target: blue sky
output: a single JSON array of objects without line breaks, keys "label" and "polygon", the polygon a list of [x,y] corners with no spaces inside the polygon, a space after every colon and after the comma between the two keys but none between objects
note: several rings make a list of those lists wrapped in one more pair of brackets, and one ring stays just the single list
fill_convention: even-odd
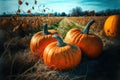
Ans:
[{"label": "blue sky", "polygon": [[[32,13],[39,12],[43,9],[43,5],[47,6],[46,7],[46,8],[50,8],[51,9],[46,11],[48,12],[64,12],[69,13],[69,12],[71,9],[76,7],[77,6],[81,7],[83,11],[88,10],[92,10],[99,11],[107,9],[112,9],[116,8],[116,9],[120,8],[120,0],[36,0],[38,1],[37,5],[34,5],[34,0],[21,0],[24,1],[24,2],[20,7],[20,8],[23,12],[29,10],[27,9],[31,9],[33,5],[35,9],[31,11],[34,12]],[[17,1],[19,0],[0,0],[0,14],[4,13],[2,12],[11,13],[15,13],[15,10],[16,12],[18,8],[18,4]],[[26,7],[25,2],[28,2],[29,2],[29,5],[27,6]]]}]

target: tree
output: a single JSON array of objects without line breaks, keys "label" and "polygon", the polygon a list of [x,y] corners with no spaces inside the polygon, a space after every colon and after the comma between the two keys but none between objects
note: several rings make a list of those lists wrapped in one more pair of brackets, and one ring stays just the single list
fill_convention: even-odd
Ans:
[{"label": "tree", "polygon": [[93,10],[89,11],[90,16],[95,16],[95,12],[96,11]]},{"label": "tree", "polygon": [[85,10],[87,11],[83,11],[83,15],[86,16],[90,15],[89,14],[89,11]]},{"label": "tree", "polygon": [[55,16],[57,16],[59,14],[56,12],[52,14]]},{"label": "tree", "polygon": [[83,15],[82,8],[80,7],[75,7],[77,8],[73,8],[70,13],[71,16],[82,16]]},{"label": "tree", "polygon": [[67,16],[67,15],[64,11],[63,13],[62,11],[61,16]]}]

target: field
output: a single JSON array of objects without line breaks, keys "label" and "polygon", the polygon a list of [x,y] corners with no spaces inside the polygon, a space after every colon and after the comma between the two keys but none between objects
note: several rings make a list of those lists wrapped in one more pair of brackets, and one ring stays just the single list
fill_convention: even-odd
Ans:
[{"label": "field", "polygon": [[[106,20],[107,16],[95,16],[75,17],[37,17],[39,16],[31,17],[17,17],[14,16],[10,17],[0,17],[0,80],[120,80],[120,40],[118,39],[113,39],[106,37],[105,33],[103,32],[103,28],[105,20]],[[83,56],[81,63],[75,68],[70,70],[64,71],[51,70],[44,64],[42,59],[39,58],[32,54],[29,47],[31,38],[34,34],[38,32],[43,30],[43,23],[47,23],[49,29],[54,29],[61,33],[63,37],[64,38],[66,34],[71,28],[75,28],[75,27],[79,28],[83,30],[85,25],[94,18],[95,22],[90,29],[90,33],[94,33],[102,39],[104,45],[103,46],[103,50],[101,55],[96,59],[89,59],[85,56]]]}]

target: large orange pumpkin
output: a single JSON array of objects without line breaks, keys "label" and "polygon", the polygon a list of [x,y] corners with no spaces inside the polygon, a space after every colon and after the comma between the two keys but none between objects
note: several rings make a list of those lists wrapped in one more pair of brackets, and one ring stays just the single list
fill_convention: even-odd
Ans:
[{"label": "large orange pumpkin", "polygon": [[111,15],[113,16],[109,16],[106,20],[104,26],[104,30],[107,36],[111,37],[112,38],[120,38],[120,15]]},{"label": "large orange pumpkin", "polygon": [[47,28],[47,24],[44,24],[44,31],[37,32],[35,35],[34,34],[30,42],[30,46],[31,52],[39,57],[42,57],[43,56],[43,52],[45,48],[48,44],[52,42],[57,41],[56,39],[51,36],[54,34],[56,34],[61,35],[55,30],[48,30]]},{"label": "large orange pumpkin", "polygon": [[45,64],[50,68],[56,70],[64,70],[71,69],[75,67],[80,63],[81,59],[81,51],[78,46],[77,46],[73,44],[63,42],[63,41],[58,35],[54,35],[52,36],[58,40],[58,41],[50,43],[45,49],[43,55],[43,59]]},{"label": "large orange pumpkin", "polygon": [[74,28],[68,31],[64,40],[67,42],[73,43],[79,46],[83,53],[87,55],[88,57],[93,58],[97,58],[100,54],[102,50],[103,44],[101,39],[97,36],[93,34],[89,34],[89,30],[91,25],[96,21],[92,20],[86,25],[86,26],[83,32],[79,29],[78,28]]}]

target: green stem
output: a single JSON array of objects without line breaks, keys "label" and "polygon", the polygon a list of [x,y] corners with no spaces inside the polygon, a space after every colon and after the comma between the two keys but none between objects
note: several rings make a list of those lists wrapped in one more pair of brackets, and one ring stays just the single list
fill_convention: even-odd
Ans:
[{"label": "green stem", "polygon": [[61,39],[63,38],[61,38],[56,34],[55,33],[52,37],[57,39],[58,41],[57,46],[62,47],[62,46],[66,46],[67,44]]},{"label": "green stem", "polygon": [[49,32],[48,31],[48,27],[47,23],[44,23],[43,26],[43,35],[47,35],[51,33]]},{"label": "green stem", "polygon": [[91,20],[85,27],[84,31],[83,29],[83,34],[88,34],[89,32],[90,27],[95,21],[96,20]]}]

